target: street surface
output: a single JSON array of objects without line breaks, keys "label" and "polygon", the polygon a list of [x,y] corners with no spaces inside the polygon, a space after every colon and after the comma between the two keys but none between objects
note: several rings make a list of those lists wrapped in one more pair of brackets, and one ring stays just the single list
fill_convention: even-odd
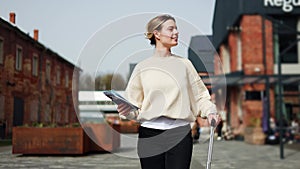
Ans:
[{"label": "street surface", "polygon": [[[93,169],[140,169],[139,161],[136,157],[135,147],[130,147],[127,143],[121,142],[121,148],[114,153],[97,153],[78,156],[26,156],[18,154],[11,154],[11,146],[0,147],[0,168],[11,169],[80,169],[84,168]],[[300,169],[300,151],[288,147],[294,147],[286,145],[284,151],[285,159],[280,159],[279,145],[250,145],[241,141],[219,141],[215,140],[213,150],[213,154],[211,168],[214,169],[268,169],[266,168],[275,169]],[[194,151],[191,165],[191,169],[205,169],[207,156],[208,142],[204,140],[208,137],[201,135],[200,141],[194,144]],[[121,139],[125,137],[136,138],[136,134],[130,134],[126,135],[123,135]],[[293,145],[299,147],[300,143],[293,143],[299,145]]]}]

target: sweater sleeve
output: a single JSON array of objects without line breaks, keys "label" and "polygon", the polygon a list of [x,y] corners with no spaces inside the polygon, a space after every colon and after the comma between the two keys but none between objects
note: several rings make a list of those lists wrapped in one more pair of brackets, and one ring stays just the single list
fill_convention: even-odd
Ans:
[{"label": "sweater sleeve", "polygon": [[203,118],[207,117],[209,113],[217,113],[216,107],[214,103],[212,103],[210,95],[207,89],[202,80],[195,69],[192,63],[188,60],[187,61],[187,75],[189,87],[189,95],[191,107],[192,112],[197,116],[199,115]]},{"label": "sweater sleeve", "polygon": [[[140,75],[141,75],[137,65],[133,71],[126,88],[125,92],[125,96],[128,100],[130,102],[140,108],[141,108],[144,97],[143,93],[143,89]],[[136,120],[137,117],[139,113],[139,110],[135,111],[132,111],[124,118],[132,120]]]}]

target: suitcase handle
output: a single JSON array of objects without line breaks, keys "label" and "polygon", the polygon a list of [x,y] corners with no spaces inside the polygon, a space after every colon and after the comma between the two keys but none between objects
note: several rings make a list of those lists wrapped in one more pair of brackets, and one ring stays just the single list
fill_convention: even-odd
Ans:
[{"label": "suitcase handle", "polygon": [[206,169],[211,169],[211,161],[212,157],[213,145],[214,137],[213,139],[214,135],[214,128],[216,124],[216,123],[215,119],[213,119],[211,120],[210,135],[210,139],[209,143],[208,152],[207,162]]}]

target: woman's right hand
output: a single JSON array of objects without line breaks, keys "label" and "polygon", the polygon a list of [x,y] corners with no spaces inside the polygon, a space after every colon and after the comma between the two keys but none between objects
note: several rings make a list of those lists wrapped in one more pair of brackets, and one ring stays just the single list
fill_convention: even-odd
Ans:
[{"label": "woman's right hand", "polygon": [[120,115],[125,116],[125,117],[129,115],[131,110],[130,106],[126,105],[128,104],[120,103],[122,104],[118,104],[117,111],[118,111]]},{"label": "woman's right hand", "polygon": [[209,114],[207,118],[208,118],[208,121],[211,126],[212,120],[213,118],[215,121],[214,127],[216,127],[220,122],[222,120],[220,115],[216,113],[213,113]]}]

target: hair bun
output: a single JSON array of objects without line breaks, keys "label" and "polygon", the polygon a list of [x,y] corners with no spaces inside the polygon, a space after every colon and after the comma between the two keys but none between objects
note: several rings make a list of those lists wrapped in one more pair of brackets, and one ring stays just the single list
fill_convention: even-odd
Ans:
[{"label": "hair bun", "polygon": [[153,35],[153,33],[151,32],[147,32],[145,33],[144,34],[146,39],[151,39]]}]

